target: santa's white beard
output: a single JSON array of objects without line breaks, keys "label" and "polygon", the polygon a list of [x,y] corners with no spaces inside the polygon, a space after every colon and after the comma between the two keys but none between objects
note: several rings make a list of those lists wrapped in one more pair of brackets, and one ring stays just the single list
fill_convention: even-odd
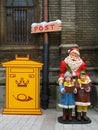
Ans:
[{"label": "santa's white beard", "polygon": [[83,61],[82,60],[80,57],[76,60],[77,59],[74,59],[69,56],[67,57],[66,57],[64,61],[65,61],[66,64],[70,67],[73,74],[74,76],[76,72],[81,65]]}]

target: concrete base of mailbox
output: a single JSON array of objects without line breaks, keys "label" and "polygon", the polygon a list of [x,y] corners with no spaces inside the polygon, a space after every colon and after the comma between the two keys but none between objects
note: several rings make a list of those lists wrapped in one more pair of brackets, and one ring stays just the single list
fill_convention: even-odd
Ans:
[{"label": "concrete base of mailbox", "polygon": [[42,113],[43,112],[39,109],[34,110],[36,109],[32,110],[34,109],[25,109],[27,110],[23,109],[8,109],[4,108],[2,114],[15,114],[19,115],[17,114],[21,115],[19,114],[24,115],[24,114],[27,115],[41,115]]}]

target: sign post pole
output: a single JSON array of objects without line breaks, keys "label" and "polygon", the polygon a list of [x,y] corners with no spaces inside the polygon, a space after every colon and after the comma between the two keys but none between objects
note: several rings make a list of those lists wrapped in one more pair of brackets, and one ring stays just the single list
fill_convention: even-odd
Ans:
[{"label": "sign post pole", "polygon": [[[44,50],[43,54],[43,58],[44,62],[43,60],[44,65],[42,75],[43,73],[42,80],[42,84],[41,99],[41,106],[43,109],[47,109],[48,108],[49,100],[49,51],[48,36],[48,32],[45,32],[44,35],[44,41],[43,50]],[[48,22],[48,0],[44,0],[44,21]]]},{"label": "sign post pole", "polygon": [[44,64],[42,74],[42,82],[41,97],[41,106],[43,109],[47,109],[49,104],[49,49],[48,36],[48,32],[61,31],[61,21],[59,20],[48,22],[48,0],[44,0],[44,22],[40,23],[33,23],[31,26],[31,33],[44,33],[44,37],[43,52],[43,62]]}]

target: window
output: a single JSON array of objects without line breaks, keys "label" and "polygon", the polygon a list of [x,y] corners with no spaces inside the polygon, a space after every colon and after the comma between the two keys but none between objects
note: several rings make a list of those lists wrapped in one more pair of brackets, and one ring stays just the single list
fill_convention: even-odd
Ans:
[{"label": "window", "polygon": [[33,16],[33,0],[6,0],[6,43],[10,45],[10,44],[13,45],[13,44],[16,45],[23,45],[30,44],[32,41],[31,27]]},{"label": "window", "polygon": [[6,0],[6,6],[33,6],[33,0]]}]

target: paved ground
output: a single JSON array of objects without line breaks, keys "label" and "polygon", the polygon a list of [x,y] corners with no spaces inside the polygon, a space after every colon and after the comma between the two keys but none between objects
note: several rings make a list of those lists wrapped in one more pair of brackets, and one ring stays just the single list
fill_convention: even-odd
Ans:
[{"label": "paved ground", "polygon": [[60,116],[62,116],[62,112],[58,111],[55,110],[57,109],[49,109],[45,110],[42,110],[43,114],[41,115],[4,115],[0,114],[0,130],[98,130],[98,112],[93,109],[89,109],[88,114],[89,118],[93,121],[89,124],[62,124],[58,122],[57,118]]}]

